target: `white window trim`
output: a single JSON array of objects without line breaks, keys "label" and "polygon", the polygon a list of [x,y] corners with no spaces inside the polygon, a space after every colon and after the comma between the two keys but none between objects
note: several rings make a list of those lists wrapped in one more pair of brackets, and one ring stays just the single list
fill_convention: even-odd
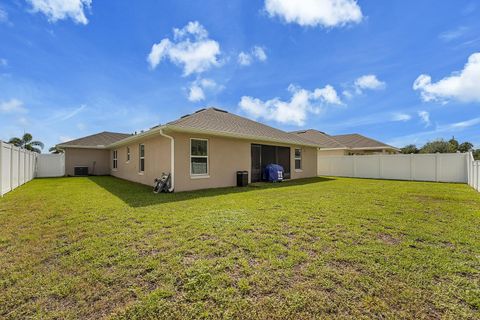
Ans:
[{"label": "white window trim", "polygon": [[131,151],[129,146],[126,147],[127,155],[126,162],[127,164],[130,163],[131,155]]},{"label": "white window trim", "polygon": [[113,150],[112,163],[112,171],[117,171],[118,169],[118,150]]},{"label": "white window trim", "polygon": [[[190,138],[190,152],[189,150],[190,158],[189,166],[190,168],[190,177],[193,179],[209,178],[210,177],[209,172],[210,174],[209,165],[209,140],[204,138]],[[192,140],[208,141],[207,142],[207,156],[192,156]],[[206,158],[207,160],[207,173],[197,174],[192,173],[192,158]]]},{"label": "white window trim", "polygon": [[[303,172],[303,162],[302,157],[303,153],[301,148],[294,148],[294,164],[295,172]],[[300,168],[297,169],[295,166],[296,166],[296,161],[299,160],[300,160]],[[300,157],[297,157],[296,154],[296,150],[300,150]]]},{"label": "white window trim", "polygon": [[[138,150],[139,160],[138,164],[139,164],[138,170],[139,168],[138,173],[139,175],[143,175],[145,171],[145,145],[141,143],[141,144],[138,145]],[[144,169],[142,172],[141,167],[141,161],[143,158],[144,161]],[[141,155],[141,146],[143,146],[144,150],[144,154],[143,157]]]}]

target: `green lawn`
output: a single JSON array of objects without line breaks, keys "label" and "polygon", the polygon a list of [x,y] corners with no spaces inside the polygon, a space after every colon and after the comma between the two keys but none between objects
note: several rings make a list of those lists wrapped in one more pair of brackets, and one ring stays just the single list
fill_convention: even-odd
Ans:
[{"label": "green lawn", "polygon": [[110,177],[37,179],[0,198],[0,318],[13,319],[35,318],[84,319],[94,318],[163,319],[234,318],[240,319],[399,318],[422,319],[480,319],[480,194],[465,185],[336,178],[317,178],[277,184],[260,184],[243,189],[230,188],[187,193],[153,195],[150,188]]}]

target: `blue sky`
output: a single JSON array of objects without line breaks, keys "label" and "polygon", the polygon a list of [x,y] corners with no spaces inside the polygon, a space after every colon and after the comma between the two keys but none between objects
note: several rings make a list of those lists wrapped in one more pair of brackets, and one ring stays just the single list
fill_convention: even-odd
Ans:
[{"label": "blue sky", "polygon": [[60,142],[102,131],[135,132],[166,122],[205,106],[216,106],[285,130],[313,128],[332,134],[361,133],[398,146],[453,136],[480,145],[480,3],[476,1],[419,1],[287,0],[147,1],[47,0],[14,0],[0,2],[0,140],[30,132],[49,147]]}]

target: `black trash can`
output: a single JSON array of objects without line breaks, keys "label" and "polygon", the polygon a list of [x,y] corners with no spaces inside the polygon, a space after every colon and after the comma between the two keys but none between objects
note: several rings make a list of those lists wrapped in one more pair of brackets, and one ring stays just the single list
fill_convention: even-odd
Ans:
[{"label": "black trash can", "polygon": [[244,187],[248,185],[248,171],[237,171],[237,187]]}]

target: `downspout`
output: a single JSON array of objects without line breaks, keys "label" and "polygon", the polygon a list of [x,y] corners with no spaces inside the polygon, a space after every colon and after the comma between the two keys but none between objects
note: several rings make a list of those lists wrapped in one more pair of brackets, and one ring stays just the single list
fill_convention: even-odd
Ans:
[{"label": "downspout", "polygon": [[175,156],[174,154],[175,150],[174,143],[174,139],[173,137],[168,135],[163,132],[162,128],[160,128],[160,132],[159,130],[160,135],[169,139],[170,139],[171,153],[171,187],[169,190],[169,192],[173,192],[174,191],[175,183],[175,178],[174,180],[175,174],[174,167]]}]

